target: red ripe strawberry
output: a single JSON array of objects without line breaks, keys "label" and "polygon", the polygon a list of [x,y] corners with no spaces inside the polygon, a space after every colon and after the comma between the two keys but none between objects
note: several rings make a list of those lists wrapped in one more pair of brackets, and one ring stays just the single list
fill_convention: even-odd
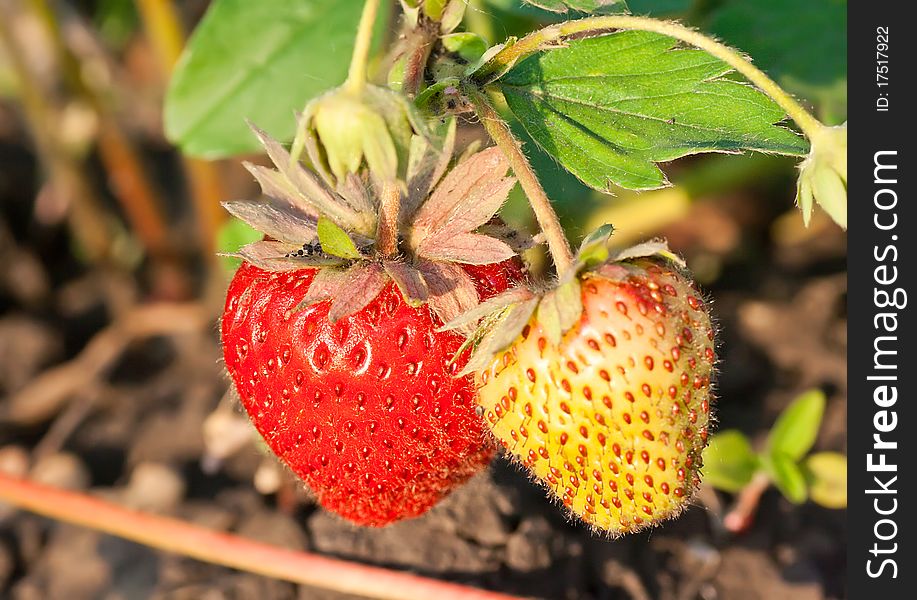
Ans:
[{"label": "red ripe strawberry", "polygon": [[[375,526],[422,514],[453,488],[482,468],[492,456],[492,446],[485,441],[484,425],[474,412],[475,396],[469,377],[454,378],[461,364],[450,361],[464,339],[455,333],[437,333],[440,323],[427,307],[410,307],[392,282],[365,308],[332,324],[328,319],[329,301],[295,311],[314,278],[314,269],[273,274],[246,264],[237,273],[230,287],[222,322],[225,361],[243,404],[270,448],[313,490],[322,506],[356,523]],[[468,268],[483,299],[506,289],[519,272],[513,263]]]},{"label": "red ripe strawberry", "polygon": [[484,354],[493,357],[480,374],[479,402],[489,427],[509,451],[553,492],[572,512],[591,525],[612,533],[631,532],[677,514],[684,508],[700,481],[701,455],[707,439],[711,398],[710,381],[714,360],[714,334],[705,305],[689,280],[666,260],[646,257],[646,248],[619,262],[605,263],[582,272],[541,299],[514,294],[521,301],[506,309],[502,324],[489,332],[512,341],[489,346],[502,349]]},{"label": "red ripe strawberry", "polygon": [[[376,526],[419,515],[489,462],[493,451],[476,411],[473,378],[455,376],[465,360],[452,361],[463,340],[458,333],[437,331],[446,322],[518,281],[523,273],[513,250],[504,242],[475,230],[488,223],[515,182],[505,175],[508,167],[500,152],[488,149],[462,161],[443,177],[451,155],[454,126],[447,133],[444,151],[435,151],[423,138],[415,138],[407,182],[375,182],[351,174],[344,182],[305,169],[262,132],[258,132],[278,170],[250,166],[269,200],[226,203],[226,209],[274,238],[246,246],[238,253],[246,262],[236,273],[228,293],[221,326],[225,363],[245,409],[271,449],[307,484],[325,507],[358,524]],[[389,249],[382,240],[384,219],[397,224],[397,236],[388,235]],[[399,199],[397,216],[386,212],[392,194]],[[308,146],[313,164],[320,165],[321,157]]]}]

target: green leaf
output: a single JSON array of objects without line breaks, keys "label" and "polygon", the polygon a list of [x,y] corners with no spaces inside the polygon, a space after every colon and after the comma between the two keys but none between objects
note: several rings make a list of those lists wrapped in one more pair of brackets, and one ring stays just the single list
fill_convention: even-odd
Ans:
[{"label": "green leaf", "polygon": [[802,504],[807,498],[807,487],[805,477],[801,469],[792,458],[781,454],[772,454],[762,457],[762,463],[766,471],[775,485],[788,500],[796,504]]},{"label": "green leaf", "polygon": [[567,47],[548,50],[520,62],[497,82],[514,114],[541,147],[589,186],[607,192],[613,184],[632,189],[653,189],[667,185],[664,173],[654,164],[701,152],[754,150],[778,154],[805,155],[809,144],[789,129],[773,125],[785,117],[783,111],[767,97],[750,86],[722,77],[730,71],[726,65],[702,50],[676,48],[674,39],[649,32],[626,31],[600,37],[571,41]]},{"label": "green leaf", "polygon": [[793,0],[728,0],[713,13],[708,27],[725,41],[750,54],[758,65],[770,74],[781,86],[814,102],[818,107],[822,117],[830,123],[839,123],[845,120],[847,109],[847,3],[842,0],[811,0],[804,2]]},{"label": "green leaf", "polygon": [[782,412],[771,430],[768,440],[768,452],[772,454],[780,454],[788,457],[793,460],[798,461],[810,450],[816,439],[824,411],[825,405],[825,394],[817,389],[806,392],[798,397]]},{"label": "green leaf", "polygon": [[[263,234],[237,218],[231,217],[221,226],[217,233],[217,249],[220,254],[230,254],[238,252],[244,246],[262,239]],[[221,256],[221,263],[229,274],[233,273],[241,264],[242,260],[236,257],[228,256]]]},{"label": "green leaf", "polygon": [[847,504],[847,458],[843,455],[832,452],[815,453],[808,457],[803,465],[809,486],[809,494],[812,500],[818,504],[827,508],[845,508]]},{"label": "green leaf", "polygon": [[528,4],[553,12],[563,13],[572,10],[585,13],[600,13],[627,12],[627,5],[625,0],[523,0]]},{"label": "green leaf", "polygon": [[[549,197],[555,205],[566,231],[575,231],[581,229],[591,210],[596,205],[594,198],[600,196],[564,168],[532,140],[517,119],[512,119],[511,125],[513,133],[522,143],[524,151]],[[504,208],[504,214],[511,214],[510,210],[517,207],[520,222],[531,217],[531,210],[528,201],[520,187],[516,187],[519,203]],[[506,110],[506,117],[511,114]]]},{"label": "green leaf", "polygon": [[459,32],[442,36],[441,42],[446,50],[457,54],[464,60],[469,63],[475,63],[487,51],[487,42],[480,36],[471,32]]},{"label": "green leaf", "polygon": [[249,135],[245,120],[256,122],[277,139],[290,139],[295,129],[294,110],[301,110],[307,101],[345,80],[362,2],[329,0],[214,0],[189,42],[177,66],[166,96],[164,114],[166,136],[187,154],[212,158],[260,150],[256,140]]},{"label": "green leaf", "polygon": [[363,257],[348,234],[334,222],[324,216],[318,218],[317,227],[317,233],[322,251],[326,254],[347,259],[359,259]]},{"label": "green leaf", "polygon": [[703,480],[718,489],[732,493],[736,493],[742,490],[751,480],[760,465],[748,439],[744,434],[736,430],[725,430],[713,436],[703,454]]}]

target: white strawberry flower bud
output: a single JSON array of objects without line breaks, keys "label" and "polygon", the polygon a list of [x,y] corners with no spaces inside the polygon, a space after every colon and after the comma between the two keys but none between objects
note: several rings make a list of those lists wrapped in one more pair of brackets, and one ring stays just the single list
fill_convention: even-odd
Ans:
[{"label": "white strawberry flower bud", "polygon": [[797,203],[802,211],[805,224],[809,223],[813,207],[813,202],[817,202],[834,221],[843,228],[847,229],[847,123],[834,127],[824,126],[811,139],[812,148],[809,154],[800,166],[800,174],[797,186]]},{"label": "white strawberry flower bud", "polygon": [[314,135],[323,148],[328,168],[338,181],[344,181],[348,174],[357,172],[364,162],[375,176],[383,180],[393,181],[398,177],[401,161],[407,154],[413,133],[425,134],[424,125],[409,102],[402,96],[382,87],[367,85],[356,91],[343,86],[312,101],[305,109],[300,125],[300,136]]}]

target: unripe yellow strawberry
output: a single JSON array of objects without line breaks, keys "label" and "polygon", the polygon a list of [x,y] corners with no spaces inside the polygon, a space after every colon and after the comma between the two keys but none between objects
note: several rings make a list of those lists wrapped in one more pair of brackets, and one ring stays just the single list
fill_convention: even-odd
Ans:
[{"label": "unripe yellow strawberry", "polygon": [[696,490],[710,417],[711,379],[715,355],[713,328],[703,301],[688,279],[661,260],[644,258],[606,265],[580,274],[577,286],[583,309],[574,325],[557,338],[540,308],[515,340],[479,374],[479,402],[488,425],[504,446],[555,494],[572,512],[594,527],[615,534],[631,532],[679,513]]}]

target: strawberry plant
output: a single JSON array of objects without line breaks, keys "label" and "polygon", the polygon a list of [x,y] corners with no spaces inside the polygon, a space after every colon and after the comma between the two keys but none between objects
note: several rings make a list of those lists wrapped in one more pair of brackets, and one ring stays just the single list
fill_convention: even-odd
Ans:
[{"label": "strawberry plant", "polygon": [[[537,152],[597,193],[657,189],[670,185],[663,164],[693,154],[755,152],[800,157],[797,203],[807,224],[817,204],[842,227],[846,227],[846,125],[826,126],[740,52],[680,23],[632,15],[623,0],[536,0],[533,8],[502,0],[492,3],[524,24],[528,18],[548,22],[498,41],[464,0],[418,0],[350,2],[216,0],[198,29],[172,81],[165,108],[167,134],[189,154],[219,156],[263,148],[274,166],[246,165],[262,187],[262,199],[225,202],[227,211],[259,232],[261,238],[227,252],[243,261],[230,284],[221,326],[225,363],[243,406],[272,451],[303,479],[325,507],[359,524],[380,525],[421,514],[489,462],[493,438],[575,515],[601,532],[629,533],[680,513],[698,486],[709,431],[716,344],[709,308],[682,260],[659,239],[618,248],[610,225],[599,228],[574,253],[530,155]],[[795,464],[809,448],[785,432],[760,464],[792,499],[805,492],[804,477]],[[517,181],[541,230],[531,240],[497,216]],[[555,271],[527,273],[521,253],[534,243],[545,243]],[[386,7],[398,16],[396,36],[380,36]],[[735,454],[726,435],[711,452]],[[245,118],[256,124],[254,137],[242,129]],[[728,12],[713,22],[729,30]],[[488,140],[456,146],[458,137]]]},{"label": "strawberry plant", "polygon": [[798,505],[809,499],[822,506],[835,509],[846,507],[846,456],[833,452],[809,453],[816,440],[824,410],[826,396],[819,390],[812,390],[799,396],[781,413],[768,434],[765,446],[756,453],[748,437],[738,430],[724,430],[711,437],[710,443],[704,452],[703,479],[718,489],[746,497],[743,504],[727,516],[725,525],[732,530],[743,530],[750,525],[758,498],[769,485],[775,486],[787,500]]},{"label": "strawberry plant", "polygon": [[[473,407],[472,379],[455,377],[461,363],[453,359],[463,340],[457,333],[440,331],[439,327],[522,278],[512,247],[494,237],[469,232],[489,222],[516,181],[506,176],[507,163],[496,147],[476,153],[455,166],[432,190],[448,160],[442,160],[409,176],[404,206],[417,205],[410,218],[393,217],[391,234],[370,211],[357,212],[352,206],[374,207],[390,193],[383,184],[381,200],[372,198],[376,190],[353,177],[350,187],[333,191],[331,174],[326,181],[295,163],[282,148],[259,131],[278,170],[250,166],[271,200],[225,203],[228,210],[274,238],[245,245],[238,253],[247,262],[238,270],[229,290],[221,328],[227,369],[249,415],[274,452],[307,482],[324,506],[360,524],[377,525],[420,514],[486,464],[492,452]],[[417,136],[410,159],[421,165],[429,147]],[[401,236],[414,248],[412,260],[404,260],[396,246]],[[349,226],[353,239],[326,214]]]}]

